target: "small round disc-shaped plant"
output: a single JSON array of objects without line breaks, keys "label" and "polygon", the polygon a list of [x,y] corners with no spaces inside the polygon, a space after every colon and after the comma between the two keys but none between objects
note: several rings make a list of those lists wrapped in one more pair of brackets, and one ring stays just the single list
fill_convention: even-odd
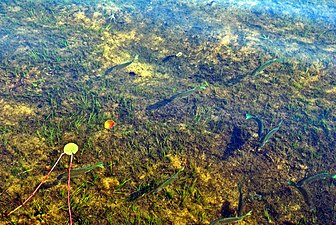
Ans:
[{"label": "small round disc-shaped plant", "polygon": [[78,145],[74,143],[69,143],[65,145],[64,148],[64,153],[68,155],[70,155],[75,154],[78,150]]},{"label": "small round disc-shaped plant", "polygon": [[104,124],[104,128],[106,129],[110,129],[114,127],[115,123],[115,121],[111,120],[106,120]]}]

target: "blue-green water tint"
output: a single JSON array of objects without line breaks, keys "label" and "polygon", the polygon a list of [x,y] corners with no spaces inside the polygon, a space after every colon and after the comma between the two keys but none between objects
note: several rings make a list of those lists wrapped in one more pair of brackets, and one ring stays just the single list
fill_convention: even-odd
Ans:
[{"label": "blue-green water tint", "polygon": [[[24,1],[5,0],[0,3],[0,203],[5,222],[35,224],[36,220],[60,224],[67,222],[65,193],[66,189],[62,183],[51,185],[37,194],[35,203],[26,205],[9,218],[4,215],[13,209],[9,203],[19,205],[39,179],[47,173],[65,143],[74,142],[78,144],[79,150],[74,160],[74,168],[103,161],[105,168],[71,181],[73,219],[78,224],[207,224],[219,218],[239,219],[236,210],[238,200],[237,183],[241,184],[243,196],[240,202],[245,213],[253,210],[253,214],[243,220],[247,224],[265,224],[265,216],[277,224],[331,224],[335,219],[334,212],[336,196],[334,192],[336,119],[335,114],[335,54],[336,48],[335,5],[333,1],[236,1],[223,0],[191,1],[187,0],[123,1],[98,0]],[[264,127],[273,128],[281,121],[286,122],[262,149],[255,149],[256,129],[244,119],[245,112],[251,112],[263,118]],[[333,178],[310,183],[303,191],[302,195],[296,194],[286,184],[289,179],[296,184],[303,177],[321,172],[333,173]],[[154,195],[148,193],[180,169],[185,168],[172,183]],[[102,124],[112,118],[117,124],[112,130],[105,130]],[[61,162],[57,175],[66,171],[68,162]],[[267,63],[278,59],[285,59],[284,63]],[[206,89],[198,91],[202,84],[208,84]],[[140,59],[129,63],[136,54]],[[312,213],[309,206],[318,206]],[[111,73],[105,72],[114,67]]]},{"label": "blue-green water tint", "polygon": [[[335,29],[336,19],[336,10],[335,1],[331,0],[296,1],[284,0],[211,0],[207,1],[201,0],[196,1],[134,1],[135,9],[142,11],[144,20],[155,21],[162,24],[162,29],[168,29],[172,27],[179,31],[180,30],[190,35],[201,36],[205,36],[215,38],[230,31],[244,38],[243,42],[246,43],[261,45],[274,54],[278,54],[284,57],[296,57],[307,61],[307,55],[310,55],[309,59],[314,61],[314,57],[324,58],[328,56],[324,52],[329,50],[323,39],[311,42],[312,34],[316,37],[321,34],[320,28],[325,30]],[[217,13],[223,13],[220,20],[208,20],[207,18],[211,17],[215,9]],[[251,38],[259,38],[258,43],[254,43]],[[336,33],[334,30],[330,35],[335,37]],[[243,27],[238,27],[237,22],[243,24]],[[128,1],[123,1],[123,3],[131,3]],[[254,15],[259,18],[254,20]],[[180,7],[175,7],[177,3]],[[319,27],[315,32],[315,27]]]}]

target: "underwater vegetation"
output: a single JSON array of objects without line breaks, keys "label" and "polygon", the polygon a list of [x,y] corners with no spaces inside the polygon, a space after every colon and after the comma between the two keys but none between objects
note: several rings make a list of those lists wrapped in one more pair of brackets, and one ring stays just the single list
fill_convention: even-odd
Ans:
[{"label": "underwater vegetation", "polygon": [[58,163],[64,154],[71,156],[70,157],[70,161],[68,171],[68,184],[67,186],[68,196],[67,200],[68,204],[69,217],[70,225],[72,225],[72,218],[70,202],[70,189],[71,189],[70,185],[71,171],[73,158],[73,154],[75,154],[78,150],[78,145],[74,143],[69,143],[64,146],[64,151],[59,157],[48,173],[41,182],[36,188],[32,194],[20,205],[16,208],[8,213],[8,215],[12,214],[13,213],[22,207],[36,194],[38,190],[45,182]]},{"label": "underwater vegetation", "polygon": [[[174,225],[235,223],[240,224],[330,224],[335,220],[335,159],[336,128],[335,105],[335,37],[333,3],[329,0],[313,1],[210,1],[108,1],[85,1],[73,0],[55,1],[5,0],[0,3],[1,25],[0,62],[0,224],[141,224]],[[57,159],[66,143],[76,143],[80,150],[75,153],[69,152],[73,165],[64,157]],[[256,121],[256,134],[246,119]],[[251,140],[251,136],[257,138],[257,145]],[[264,151],[255,151],[256,146]]]}]

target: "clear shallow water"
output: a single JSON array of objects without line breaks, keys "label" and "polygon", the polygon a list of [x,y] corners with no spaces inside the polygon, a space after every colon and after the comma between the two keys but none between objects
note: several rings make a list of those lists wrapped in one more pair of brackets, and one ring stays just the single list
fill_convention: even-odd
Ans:
[{"label": "clear shallow water", "polygon": [[[297,187],[288,185],[289,180],[301,185],[303,178],[323,172],[335,174],[335,15],[335,5],[332,1],[316,2],[299,1],[295,4],[285,1],[40,1],[3,1],[0,6],[0,52],[1,56],[0,73],[0,121],[1,179],[0,188],[1,220],[3,224],[68,224],[65,182],[57,180],[57,176],[66,172],[68,159],[62,160],[48,181],[28,204],[10,216],[6,215],[25,200],[54,163],[66,143],[74,142],[80,146],[73,163],[75,170],[103,161],[104,169],[98,168],[72,179],[71,207],[74,224],[207,224],[221,217],[233,217],[253,210],[251,215],[243,220],[241,224],[329,224],[335,220],[335,183],[333,177],[310,180],[303,187],[307,192],[308,200]],[[256,123],[245,118],[247,112],[262,120],[264,131],[260,132]],[[278,129],[263,147],[259,147],[263,136],[278,125]],[[110,130],[104,129],[104,122],[112,118],[117,124]],[[241,193],[237,189],[238,183],[243,187]],[[241,194],[244,202],[238,207]]]}]

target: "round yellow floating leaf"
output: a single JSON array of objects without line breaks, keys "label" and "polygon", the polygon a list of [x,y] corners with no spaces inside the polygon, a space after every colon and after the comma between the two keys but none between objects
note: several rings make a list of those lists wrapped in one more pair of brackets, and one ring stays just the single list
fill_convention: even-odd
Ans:
[{"label": "round yellow floating leaf", "polygon": [[65,145],[64,148],[64,153],[68,154],[66,155],[71,155],[76,153],[78,150],[78,145],[74,143],[69,143]]}]

